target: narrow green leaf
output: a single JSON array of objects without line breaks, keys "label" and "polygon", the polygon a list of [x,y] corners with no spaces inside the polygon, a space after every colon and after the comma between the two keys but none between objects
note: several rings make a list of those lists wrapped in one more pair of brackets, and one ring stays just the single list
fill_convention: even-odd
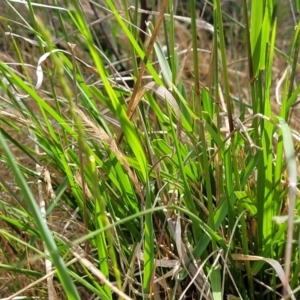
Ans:
[{"label": "narrow green leaf", "polygon": [[78,293],[70,276],[67,268],[60,254],[51,232],[44,221],[41,215],[40,211],[38,207],[35,199],[23,175],[17,165],[16,161],[11,152],[1,132],[0,133],[0,143],[2,147],[3,153],[7,156],[9,165],[15,177],[15,179],[23,195],[25,201],[34,220],[37,227],[53,261],[53,262],[57,269],[58,275],[60,279],[66,293],[68,299],[75,300],[79,300],[80,298]]},{"label": "narrow green leaf", "polygon": [[222,296],[222,290],[221,285],[222,287],[221,273],[221,269],[219,265],[215,267],[214,267],[211,272],[210,279],[212,289],[213,299],[215,300],[219,300],[223,299]]},{"label": "narrow green leaf", "polygon": [[[149,294],[153,285],[152,280],[153,282],[154,276],[154,260],[155,256],[154,253],[153,230],[153,225],[152,214],[148,214],[145,216],[144,229],[145,227],[144,248],[144,273],[143,288],[145,293]],[[147,180],[146,195],[146,209],[151,209],[152,205],[151,196],[151,189],[149,180]]]},{"label": "narrow green leaf", "polygon": [[252,55],[253,69],[253,74],[255,78],[258,74],[259,68],[261,54],[260,52],[261,50],[261,36],[262,32],[263,16],[263,4],[264,2],[260,0],[255,0],[251,1],[251,6],[250,37],[251,51]]}]

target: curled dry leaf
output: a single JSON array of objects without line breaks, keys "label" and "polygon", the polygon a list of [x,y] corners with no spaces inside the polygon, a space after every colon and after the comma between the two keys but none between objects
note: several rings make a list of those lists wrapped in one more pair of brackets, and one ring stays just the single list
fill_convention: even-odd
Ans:
[{"label": "curled dry leaf", "polygon": [[274,259],[261,257],[262,256],[256,256],[240,254],[232,254],[232,256],[233,260],[240,261],[264,261],[271,265],[276,272],[283,285],[287,284],[286,285],[286,289],[289,294],[289,295],[292,300],[296,300],[296,299],[292,292],[290,285],[287,283],[286,282],[286,278],[285,273],[282,267],[279,263],[279,262]]}]

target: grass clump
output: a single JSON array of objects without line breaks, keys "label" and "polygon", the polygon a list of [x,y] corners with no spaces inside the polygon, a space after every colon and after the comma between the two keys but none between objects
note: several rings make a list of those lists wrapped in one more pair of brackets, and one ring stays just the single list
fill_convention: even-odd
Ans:
[{"label": "grass clump", "polygon": [[[181,299],[185,297],[204,299],[296,299],[299,295],[299,244],[297,240],[299,212],[298,197],[298,154],[299,126],[297,119],[299,24],[288,24],[289,14],[298,16],[295,7],[284,8],[285,16],[277,20],[276,15],[282,4],[271,1],[243,1],[241,11],[217,0],[202,7],[201,13],[211,12],[211,24],[198,17],[196,0],[177,8],[172,1],[164,1],[157,7],[129,6],[125,1],[121,8],[109,0],[99,3],[80,1],[22,2],[6,0],[1,17],[7,46],[1,50],[0,64],[2,96],[0,122],[1,165],[0,232],[1,258],[0,273],[5,283],[0,287],[1,295],[10,299],[19,296],[46,296],[50,299],[143,299]],[[290,42],[281,45],[282,34],[289,26],[294,30]]]}]

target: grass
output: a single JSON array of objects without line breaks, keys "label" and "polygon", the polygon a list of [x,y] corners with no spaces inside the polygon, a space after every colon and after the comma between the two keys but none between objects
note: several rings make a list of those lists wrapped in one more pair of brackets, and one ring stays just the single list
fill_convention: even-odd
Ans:
[{"label": "grass", "polygon": [[[0,174],[1,194],[0,201],[1,297],[8,299],[37,296],[51,299],[180,299],[186,298],[207,299],[299,299],[299,226],[298,182],[299,124],[297,120],[299,24],[286,23],[290,15],[298,16],[297,9],[269,0],[242,1],[242,9],[216,0],[205,8],[212,13],[213,25],[198,19],[195,0],[175,11],[171,1],[164,0],[149,16],[145,43],[138,32],[143,11],[133,8],[125,1],[122,8],[109,0],[94,4],[93,10],[86,2],[68,1],[64,4],[26,1],[6,1],[0,18],[5,32],[6,49],[2,49],[0,62],[2,97],[0,119],[1,170]],[[111,50],[108,41],[100,43],[99,26],[111,26],[111,40],[118,49]],[[290,42],[283,42],[286,29],[290,28]],[[277,20],[276,13],[282,9],[283,14]],[[95,10],[99,15],[93,23]]]}]

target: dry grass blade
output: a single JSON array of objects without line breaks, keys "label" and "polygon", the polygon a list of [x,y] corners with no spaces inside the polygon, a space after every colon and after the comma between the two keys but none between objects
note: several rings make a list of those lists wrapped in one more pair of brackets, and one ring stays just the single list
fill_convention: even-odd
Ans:
[{"label": "dry grass blade", "polygon": [[[171,277],[173,278],[178,272],[180,268],[180,264],[179,260],[175,260],[164,258],[160,259],[155,259],[155,264],[156,268],[171,268],[171,270],[166,273],[165,273],[160,277],[155,276],[154,279],[154,284],[158,283],[165,287],[165,282],[166,278]],[[144,256],[142,252],[140,252],[138,259],[144,262]]]},{"label": "dry grass blade", "polygon": [[123,299],[128,300],[133,300],[121,291],[116,287],[108,280],[106,278],[100,271],[99,269],[95,267],[92,263],[75,250],[71,249],[72,254],[93,274],[101,280],[104,284],[108,285],[110,289],[120,297]]},{"label": "dry grass blade", "polygon": [[[52,271],[46,275],[33,282],[24,288],[23,288],[17,292],[10,296],[5,298],[0,299],[1,300],[12,300],[17,299],[15,298],[33,287],[39,284],[45,280],[49,279],[48,278],[53,276],[58,271],[54,270]],[[66,266],[69,266],[77,262],[77,258],[73,258],[73,259],[66,263]]]},{"label": "dry grass blade", "polygon": [[[209,282],[203,270],[203,265],[196,267],[191,261],[187,254],[187,251],[182,240],[181,233],[181,227],[180,218],[181,217],[177,216],[176,224],[171,218],[166,218],[170,229],[175,238],[176,246],[180,259],[183,265],[186,269],[190,275],[190,276],[195,283],[199,290],[203,296],[206,300],[212,299],[212,296]],[[166,213],[167,216],[167,212]]]},{"label": "dry grass blade", "polygon": [[124,167],[128,173],[128,175],[131,179],[135,186],[136,190],[139,194],[139,196],[143,199],[141,188],[138,180],[136,176],[130,168],[130,167],[125,157],[121,151],[119,149],[115,141],[107,135],[107,134],[101,127],[96,125],[85,115],[83,111],[78,108],[77,107],[76,112],[81,118],[83,122],[83,124],[90,137],[99,142],[100,141],[108,145],[109,149],[115,154],[117,158]]},{"label": "dry grass blade", "polygon": [[181,134],[181,129],[182,125],[181,120],[181,111],[178,105],[178,104],[173,96],[168,90],[168,89],[163,86],[159,85],[152,81],[148,83],[144,86],[138,91],[134,100],[128,107],[127,110],[127,114],[129,118],[131,118],[137,106],[146,92],[148,91],[152,91],[154,93],[169,104],[173,110],[178,120],[177,133],[178,140],[180,140]]},{"label": "dry grass blade", "polygon": [[[169,0],[164,0],[161,6],[161,10],[156,21],[155,27],[153,33],[151,37],[144,57],[140,58],[144,61],[148,60],[152,52],[154,46],[155,40],[156,39],[164,17],[164,13],[166,10],[169,3]],[[135,110],[131,108],[135,105],[135,108],[139,102],[136,98],[138,91],[139,88],[141,84],[144,73],[146,69],[146,64],[142,62],[142,65],[140,69],[139,74],[134,87],[128,106],[127,113],[129,117],[129,115],[130,111],[134,111]],[[118,143],[120,142],[122,138],[122,133],[118,139]]]},{"label": "dry grass blade", "polygon": [[[200,29],[206,30],[212,33],[214,32],[214,26],[213,26],[209,23],[203,20],[197,19],[196,22],[196,26]],[[188,24],[191,24],[191,18],[182,16],[175,15],[172,17],[176,20],[181,21]],[[145,10],[143,9],[138,9],[138,12],[141,13],[151,15],[159,15],[159,12]],[[135,11],[137,9],[133,6],[129,7],[129,10]],[[169,18],[170,16],[170,15],[165,13],[164,16]]]},{"label": "dry grass blade", "polygon": [[[279,262],[275,260],[270,258],[266,258],[259,256],[248,255],[240,254],[232,254],[232,256],[233,260],[238,261],[262,261],[266,262],[271,265],[276,272],[283,285],[285,284],[286,278],[285,273],[282,267],[279,263]],[[292,292],[291,288],[289,284],[287,284],[287,291],[289,294],[292,300],[296,300],[296,299]]]}]

